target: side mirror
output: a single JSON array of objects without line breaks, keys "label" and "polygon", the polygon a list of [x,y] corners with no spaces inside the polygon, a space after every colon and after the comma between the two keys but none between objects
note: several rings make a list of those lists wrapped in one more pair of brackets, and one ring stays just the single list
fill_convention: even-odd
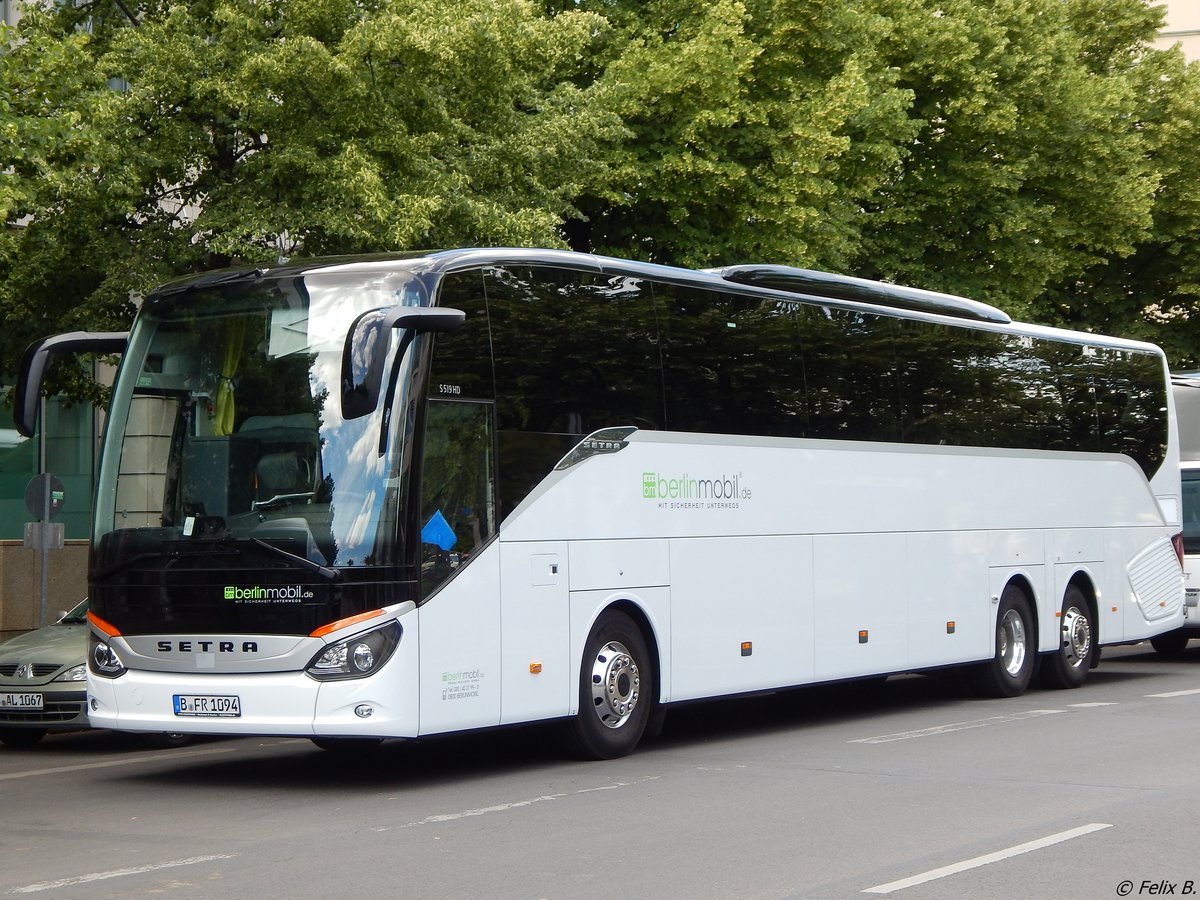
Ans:
[{"label": "side mirror", "polygon": [[18,432],[25,437],[31,437],[35,430],[41,390],[45,375],[55,354],[66,353],[123,353],[128,346],[129,332],[108,333],[72,332],[43,339],[30,345],[23,356],[14,393],[13,419]]},{"label": "side mirror", "polygon": [[458,309],[434,307],[393,307],[371,310],[358,316],[348,330],[343,350],[341,365],[341,406],[343,419],[349,420],[368,415],[377,409],[383,382],[383,370],[392,331],[403,328],[412,333],[456,331],[465,321],[465,313]]}]

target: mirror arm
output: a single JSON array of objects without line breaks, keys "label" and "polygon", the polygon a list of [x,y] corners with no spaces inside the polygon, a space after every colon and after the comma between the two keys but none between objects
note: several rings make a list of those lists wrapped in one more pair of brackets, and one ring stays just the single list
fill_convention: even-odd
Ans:
[{"label": "mirror arm", "polygon": [[359,325],[364,318],[373,314],[380,315],[380,322],[370,325],[383,333],[396,329],[405,329],[408,336],[423,332],[446,333],[456,331],[465,321],[465,312],[454,308],[401,306],[369,311],[358,316],[348,330],[343,348],[341,371],[341,394],[343,419],[359,418],[377,410],[384,376],[383,368],[385,353],[375,353],[367,363],[367,368],[361,383],[354,383],[352,360],[359,331]]},{"label": "mirror arm", "polygon": [[69,332],[36,341],[27,348],[22,359],[14,395],[13,414],[14,422],[19,433],[26,437],[32,437],[36,427],[40,397],[45,376],[55,355],[65,353],[83,354],[88,353],[103,354],[122,353],[127,349],[129,332],[92,333],[88,332]]}]

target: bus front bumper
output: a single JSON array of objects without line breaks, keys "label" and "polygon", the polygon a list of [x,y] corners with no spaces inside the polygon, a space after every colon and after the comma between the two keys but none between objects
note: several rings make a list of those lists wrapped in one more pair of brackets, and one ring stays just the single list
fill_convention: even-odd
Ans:
[{"label": "bus front bumper", "polygon": [[89,674],[88,689],[89,720],[93,726],[123,731],[243,735],[382,737],[416,737],[418,725],[415,682],[406,691],[396,683],[399,667],[388,666],[370,678],[320,682],[303,673],[262,673],[250,675],[182,674],[130,670],[113,680]]}]

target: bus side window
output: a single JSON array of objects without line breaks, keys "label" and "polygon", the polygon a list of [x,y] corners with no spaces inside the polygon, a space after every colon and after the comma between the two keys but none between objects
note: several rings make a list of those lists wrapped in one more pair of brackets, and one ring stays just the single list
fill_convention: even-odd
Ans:
[{"label": "bus side window", "polygon": [[483,545],[495,530],[494,467],[494,408],[492,403],[430,400],[426,410],[424,451],[421,481],[421,583],[423,596],[427,596]]},{"label": "bus side window", "polygon": [[499,459],[498,496],[500,519],[513,511],[583,437],[601,428],[630,425],[645,430],[663,428],[662,375],[652,291],[643,279],[544,266],[489,268],[484,278],[494,354]]}]

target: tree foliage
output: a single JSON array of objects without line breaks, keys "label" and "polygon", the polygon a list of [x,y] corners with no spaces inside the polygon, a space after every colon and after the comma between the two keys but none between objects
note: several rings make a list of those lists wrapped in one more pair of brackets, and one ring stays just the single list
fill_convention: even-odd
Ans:
[{"label": "tree foliage", "polygon": [[331,254],[479,243],[554,244],[583,178],[598,178],[605,165],[602,150],[618,142],[619,118],[571,78],[606,25],[597,15],[574,11],[547,18],[526,0],[466,0],[451,7],[433,0],[394,3],[347,0],[203,0],[193,3],[143,2],[133,23],[112,3],[80,4],[29,14],[10,53],[0,58],[0,158],[8,169],[0,195],[6,222],[26,224],[0,234],[0,305],[6,317],[5,363],[33,336],[72,327],[114,327],[129,320],[130,294],[178,273],[243,261],[273,261],[280,253]]},{"label": "tree foliage", "polygon": [[275,257],[486,244],[558,245],[694,267],[760,261],[831,269],[974,296],[1033,320],[1150,338],[1166,345],[1177,364],[1200,364],[1200,186],[1194,177],[1200,145],[1200,70],[1175,51],[1150,48],[1163,14],[1146,0],[532,0],[201,0],[191,3],[95,1],[31,12],[0,57],[0,211],[9,227],[0,233],[0,369],[9,369],[29,338],[71,328],[119,328],[131,315],[130,293],[192,270]]}]

